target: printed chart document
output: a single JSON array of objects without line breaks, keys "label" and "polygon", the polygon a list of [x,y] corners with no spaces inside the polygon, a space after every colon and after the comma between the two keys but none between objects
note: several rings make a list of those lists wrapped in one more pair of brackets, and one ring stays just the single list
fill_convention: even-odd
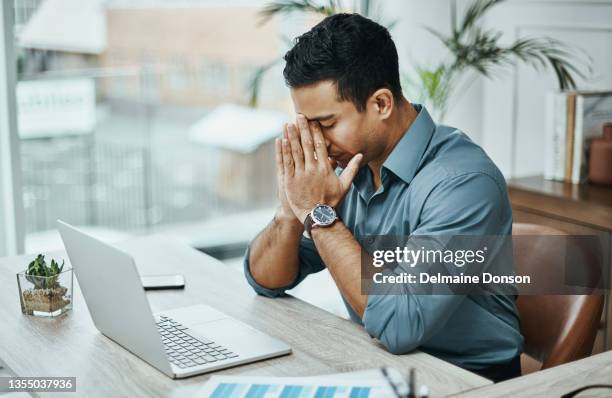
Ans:
[{"label": "printed chart document", "polygon": [[330,398],[378,398],[395,396],[389,381],[383,377],[379,369],[352,373],[306,377],[268,377],[246,376],[213,376],[199,392],[198,397],[223,398],[317,398],[321,397]]}]

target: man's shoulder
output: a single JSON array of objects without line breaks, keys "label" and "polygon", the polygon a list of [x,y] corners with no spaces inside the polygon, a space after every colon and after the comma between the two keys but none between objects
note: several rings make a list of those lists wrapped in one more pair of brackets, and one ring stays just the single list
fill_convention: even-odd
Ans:
[{"label": "man's shoulder", "polygon": [[504,177],[495,164],[481,147],[475,143],[461,130],[447,126],[441,125],[436,127],[429,146],[423,156],[420,167],[411,184],[422,194],[427,195],[441,184],[452,188],[454,182],[458,184],[481,184],[486,181],[493,183],[505,194],[506,189]]},{"label": "man's shoulder", "polygon": [[441,125],[437,126],[429,146],[423,156],[419,169],[410,184],[411,188],[412,203],[422,209],[435,193],[449,196],[448,200],[452,202],[454,192],[461,191],[474,192],[472,200],[496,200],[507,201],[507,193],[505,179],[495,164],[480,146],[475,143],[461,130],[447,126]]},{"label": "man's shoulder", "polygon": [[494,163],[478,145],[473,142],[461,131],[441,125],[435,132],[430,145],[426,153],[427,159],[417,173],[412,182],[414,191],[412,210],[419,216],[416,225],[428,232],[427,227],[436,229],[445,224],[449,231],[468,233],[508,234],[511,228],[512,214],[504,177]]}]

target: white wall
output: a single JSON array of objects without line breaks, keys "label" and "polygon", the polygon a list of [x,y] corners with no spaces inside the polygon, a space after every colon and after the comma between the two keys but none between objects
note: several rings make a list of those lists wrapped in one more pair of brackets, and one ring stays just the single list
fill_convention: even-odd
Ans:
[{"label": "white wall", "polygon": [[[551,70],[536,72],[530,67],[524,65],[505,69],[493,79],[480,78],[460,98],[453,101],[453,106],[446,119],[446,123],[461,128],[486,150],[507,177],[542,174],[544,166],[544,99],[547,91],[556,88],[556,78]],[[612,89],[612,0],[509,0],[492,8],[486,20],[487,27],[503,31],[503,43],[509,43],[519,37],[532,36],[549,36],[586,51],[593,57],[594,74],[588,79],[577,81],[580,89]],[[400,54],[400,66],[406,66],[411,60],[426,65],[433,65],[447,54],[443,46],[422,27],[427,26],[448,34],[450,23],[450,0],[419,2],[412,0],[386,0],[381,2],[384,6],[384,13],[387,18],[395,18],[401,21],[392,32]],[[456,3],[463,8],[470,2],[461,0]]]},{"label": "white wall", "polygon": [[[556,79],[550,71],[535,73],[531,67],[519,66],[501,78],[484,84],[483,133],[483,145],[507,175],[520,176],[542,174],[544,167],[544,145],[545,93],[557,87]],[[612,1],[528,0],[519,1],[515,0],[503,4],[493,9],[488,20],[488,25],[502,30],[507,40],[528,36],[547,36],[561,40],[577,49],[585,50],[593,59],[593,75],[585,80],[578,80],[578,89],[612,89]]]}]

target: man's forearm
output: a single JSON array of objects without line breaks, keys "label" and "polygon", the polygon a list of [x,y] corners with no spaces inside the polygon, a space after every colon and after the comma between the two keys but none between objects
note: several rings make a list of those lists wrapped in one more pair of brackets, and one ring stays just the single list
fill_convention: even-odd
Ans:
[{"label": "man's forearm", "polygon": [[253,241],[250,248],[249,263],[251,274],[257,283],[266,288],[273,289],[286,286],[293,282],[299,273],[299,264],[298,255],[300,238],[303,231],[303,225],[293,217],[286,217],[277,213],[274,218],[266,227]]},{"label": "man's forearm", "polygon": [[310,231],[318,251],[343,296],[358,315],[362,318],[367,303],[368,295],[361,295],[361,247],[355,239],[349,229],[341,222],[337,222],[330,227],[326,228],[314,228]]}]

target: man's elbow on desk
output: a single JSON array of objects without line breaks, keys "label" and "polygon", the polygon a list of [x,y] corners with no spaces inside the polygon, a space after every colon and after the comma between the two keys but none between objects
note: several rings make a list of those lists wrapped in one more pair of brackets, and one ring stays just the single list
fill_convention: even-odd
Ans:
[{"label": "man's elbow on desk", "polygon": [[417,320],[410,322],[406,319],[401,319],[394,310],[392,305],[381,305],[380,300],[394,299],[394,297],[386,296],[370,296],[363,317],[363,323],[364,327],[370,336],[380,341],[387,351],[395,355],[405,354],[413,351],[419,347],[423,339],[424,334],[421,321]]},{"label": "man's elbow on desk", "polygon": [[243,260],[244,268],[244,272],[246,279],[249,284],[257,294],[267,297],[272,298],[280,297],[284,295],[287,288],[277,288],[275,289],[267,288],[261,285],[256,281],[251,273],[250,269],[249,258],[249,251],[248,249]]},{"label": "man's elbow on desk", "polygon": [[400,355],[409,353],[419,348],[420,342],[416,340],[409,341],[396,330],[390,329],[387,325],[378,336],[373,335],[369,328],[366,325],[366,329],[370,335],[378,340],[389,353],[396,355]]}]

